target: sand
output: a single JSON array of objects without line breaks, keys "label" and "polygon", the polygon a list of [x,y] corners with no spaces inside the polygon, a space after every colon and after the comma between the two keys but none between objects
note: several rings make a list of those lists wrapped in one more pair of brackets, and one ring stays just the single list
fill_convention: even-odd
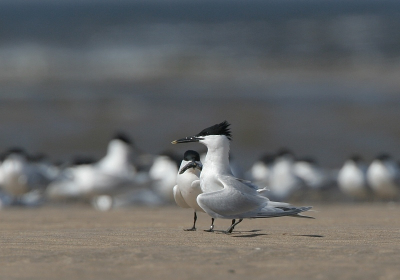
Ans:
[{"label": "sand", "polygon": [[[119,209],[108,212],[98,212],[86,206],[49,206],[33,209],[14,208],[2,210],[0,214],[1,229],[0,278],[5,279],[205,279],[400,279],[400,204],[345,204],[341,205],[315,205],[316,212],[309,213],[317,219],[276,218],[244,221],[233,234],[209,233],[202,231],[208,228],[210,220],[206,214],[199,214],[198,231],[188,232],[182,230],[191,226],[193,213],[188,209],[181,209],[174,206],[155,208],[138,207]],[[230,220],[216,220],[216,230],[228,228]]]}]

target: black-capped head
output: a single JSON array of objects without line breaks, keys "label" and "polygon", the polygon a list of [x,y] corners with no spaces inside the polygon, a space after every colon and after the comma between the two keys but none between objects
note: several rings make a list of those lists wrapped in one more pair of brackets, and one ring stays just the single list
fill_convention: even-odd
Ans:
[{"label": "black-capped head", "polygon": [[303,157],[297,158],[297,162],[304,162],[312,165],[316,165],[317,163],[316,159],[312,157],[308,156]]},{"label": "black-capped head", "polygon": [[28,156],[28,152],[27,154],[26,150],[21,147],[11,147],[2,154],[3,159],[6,159],[8,156],[13,155],[19,155],[27,158]]},{"label": "black-capped head", "polygon": [[214,125],[204,129],[197,134],[193,136],[188,137],[172,141],[172,144],[182,143],[197,142],[198,142],[205,139],[205,137],[212,135],[221,135],[225,136],[230,140],[232,139],[231,132],[229,127],[230,125],[227,121],[223,121],[223,122]]},{"label": "black-capped head", "polygon": [[295,157],[294,153],[288,148],[284,147],[283,147],[279,149],[277,153],[277,157],[282,157],[286,156]]},{"label": "black-capped head", "polygon": [[200,157],[199,153],[193,150],[187,150],[184,154],[183,160],[184,159],[186,161],[200,161]]},{"label": "black-capped head", "polygon": [[198,152],[191,150],[189,150],[184,153],[184,161],[188,162],[179,170],[179,174],[182,174],[187,170],[191,168],[200,170],[201,172],[202,168],[202,164],[200,161],[200,156]]},{"label": "black-capped head", "polygon": [[259,160],[265,164],[267,165],[271,164],[275,161],[276,155],[271,153],[265,153]]},{"label": "black-capped head", "polygon": [[40,162],[44,161],[48,159],[48,156],[46,154],[42,153],[38,153],[36,154],[31,154],[28,156],[28,160],[32,162]]},{"label": "black-capped head", "polygon": [[74,156],[71,162],[71,164],[72,166],[85,165],[93,164],[97,162],[97,159],[93,157],[89,156],[88,156],[76,155],[78,156]]},{"label": "black-capped head", "polygon": [[230,141],[232,137],[231,135],[231,132],[229,127],[230,125],[227,121],[223,121],[223,122],[214,125],[202,130],[202,131],[195,136],[199,137],[213,135],[225,135]]},{"label": "black-capped head", "polygon": [[382,161],[390,160],[391,158],[391,156],[387,153],[382,153],[378,154],[375,158],[375,159]]},{"label": "black-capped head", "polygon": [[349,159],[356,163],[362,162],[363,160],[364,159],[360,156],[362,155],[357,154],[353,154]]},{"label": "black-capped head", "polygon": [[112,139],[120,140],[121,141],[129,145],[132,145],[132,141],[131,139],[126,133],[122,132],[119,132],[115,133],[115,134]]}]

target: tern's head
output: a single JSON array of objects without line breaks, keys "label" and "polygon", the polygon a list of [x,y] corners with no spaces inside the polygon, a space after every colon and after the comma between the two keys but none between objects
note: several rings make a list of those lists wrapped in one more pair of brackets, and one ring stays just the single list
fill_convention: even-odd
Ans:
[{"label": "tern's head", "polygon": [[187,150],[184,154],[184,160],[187,161],[200,161],[200,156],[198,152],[191,150]]},{"label": "tern's head", "polygon": [[107,154],[109,155],[113,155],[119,157],[121,156],[125,158],[127,156],[131,153],[133,143],[130,137],[126,134],[122,132],[118,132],[113,136],[108,145],[108,149]]},{"label": "tern's head", "polygon": [[117,132],[112,138],[112,140],[116,140],[127,145],[131,145],[133,144],[131,139],[128,135],[123,132]]},{"label": "tern's head", "polygon": [[359,163],[363,162],[363,157],[362,159],[361,155],[357,154],[353,154],[353,155],[349,157],[349,160],[354,162],[355,163]]},{"label": "tern's head", "polygon": [[183,143],[195,142],[199,142],[207,146],[214,144],[218,145],[222,142],[229,142],[231,139],[231,132],[229,128],[230,124],[226,121],[219,123],[204,129],[196,135],[187,137],[173,141],[172,144]]},{"label": "tern's head", "polygon": [[179,170],[179,174],[182,174],[187,170],[191,168],[195,169],[196,168],[200,170],[201,172],[202,168],[202,164],[200,160],[200,156],[198,152],[191,150],[189,150],[184,153],[184,158],[182,163],[184,166]]},{"label": "tern's head", "polygon": [[378,154],[375,158],[376,160],[383,161],[387,161],[391,160],[391,156],[387,153],[382,153]]},{"label": "tern's head", "polygon": [[2,157],[3,161],[12,160],[27,162],[29,156],[27,152],[22,148],[16,147],[9,149],[2,154]]}]

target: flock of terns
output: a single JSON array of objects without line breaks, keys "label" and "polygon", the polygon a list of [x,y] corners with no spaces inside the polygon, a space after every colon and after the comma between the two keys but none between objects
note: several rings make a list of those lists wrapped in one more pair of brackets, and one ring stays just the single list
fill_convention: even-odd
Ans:
[{"label": "flock of terns", "polygon": [[60,164],[54,164],[45,157],[29,155],[24,149],[14,148],[3,153],[0,158],[0,208],[15,206],[36,206],[63,201],[87,201],[99,210],[108,210],[112,208],[135,204],[158,205],[174,202],[180,207],[194,209],[194,225],[189,230],[196,230],[197,212],[205,212],[212,218],[209,231],[213,231],[215,218],[232,219],[232,225],[224,232],[229,233],[245,218],[266,218],[286,216],[308,218],[301,214],[312,207],[296,207],[282,201],[310,201],[310,198],[333,200],[337,198],[355,201],[397,201],[400,193],[400,167],[388,154],[379,154],[369,165],[358,155],[351,156],[338,170],[322,168],[309,158],[297,158],[289,149],[281,149],[275,153],[265,154],[256,161],[248,171],[242,172],[230,158],[230,148],[231,132],[227,121],[205,128],[196,135],[175,140],[172,144],[196,142],[207,146],[207,152],[200,155],[197,151],[189,150],[181,157],[172,154],[150,155],[140,154],[133,160],[134,146],[130,138],[122,133],[116,134],[109,142],[105,156],[97,161],[79,157]]}]

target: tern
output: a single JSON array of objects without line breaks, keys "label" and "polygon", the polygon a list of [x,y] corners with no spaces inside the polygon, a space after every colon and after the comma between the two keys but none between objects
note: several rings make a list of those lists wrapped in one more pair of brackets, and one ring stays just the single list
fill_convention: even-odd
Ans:
[{"label": "tern", "polygon": [[47,190],[48,197],[52,199],[69,198],[90,198],[94,207],[100,210],[107,210],[111,209],[113,202],[113,196],[125,192],[134,188],[140,188],[144,186],[146,182],[142,181],[135,168],[130,161],[130,155],[132,148],[132,143],[128,136],[122,133],[117,133],[109,142],[106,155],[99,162],[90,163],[90,161],[84,161],[64,169],[60,174],[57,179],[50,184]]},{"label": "tern", "polygon": [[391,156],[385,153],[382,153],[373,160],[368,168],[367,173],[367,179],[369,184],[372,189],[380,198],[385,199],[393,199],[397,198],[400,192],[399,183],[400,175],[400,171],[397,163],[393,160]]},{"label": "tern", "polygon": [[305,183],[295,172],[295,157],[293,153],[289,150],[283,147],[277,154],[273,164],[269,178],[269,186],[271,191],[271,195],[272,199],[283,200],[291,198],[292,195],[300,190],[305,187]]},{"label": "tern", "polygon": [[272,171],[273,164],[275,159],[275,154],[267,153],[265,153],[262,157],[255,162],[247,173],[247,177],[259,184],[267,186],[269,185],[270,176]]},{"label": "tern", "polygon": [[306,186],[314,190],[319,190],[324,188],[328,186],[331,181],[330,174],[320,167],[314,159],[310,157],[306,157],[297,159],[293,166],[295,174],[301,179],[302,179]]},{"label": "tern", "polygon": [[263,196],[258,191],[258,187],[250,182],[234,177],[231,171],[229,161],[229,155],[231,134],[229,122],[225,121],[204,129],[199,133],[195,135],[172,141],[172,144],[196,142],[203,144],[207,147],[207,152],[200,177],[200,186],[203,193],[197,196],[197,204],[208,214],[214,219],[220,218],[225,219],[240,219],[230,226],[224,233],[231,233],[235,226],[245,218],[267,218],[289,216],[307,218],[314,218],[300,215],[300,213],[311,209],[313,207],[294,207],[287,203],[279,202],[274,202]]},{"label": "tern", "polygon": [[177,177],[177,185],[174,186],[173,191],[174,198],[177,205],[183,208],[192,208],[194,211],[194,218],[193,227],[189,229],[185,229],[185,231],[196,231],[196,226],[197,216],[196,211],[205,212],[198,204],[196,199],[198,195],[202,193],[200,186],[200,182],[199,177],[202,166],[200,160],[200,156],[198,152],[191,150],[189,150],[184,153],[184,157],[180,166],[179,171]]},{"label": "tern", "polygon": [[170,203],[174,201],[173,192],[173,188],[176,183],[176,177],[179,170],[180,158],[178,161],[178,156],[171,152],[167,151],[157,156],[154,161],[149,170],[149,176],[153,182],[152,187],[155,191],[160,197],[163,201]]},{"label": "tern", "polygon": [[366,199],[368,196],[368,187],[366,174],[367,170],[367,166],[363,160],[359,155],[353,155],[347,160],[345,162],[343,166],[339,171],[337,178],[338,185],[340,190],[347,195],[354,198],[359,199]]},{"label": "tern", "polygon": [[[184,153],[184,158],[181,163],[177,177],[177,185],[174,186],[173,191],[175,201],[177,205],[183,208],[190,208],[194,209],[194,220],[193,227],[189,229],[185,229],[185,231],[196,231],[197,212],[206,212],[197,204],[197,196],[202,193],[199,177],[202,166],[198,152],[191,150],[189,150]],[[207,232],[213,232],[214,224],[214,219],[213,219],[209,230],[204,230]],[[234,224],[236,220],[232,219],[232,224]]]},{"label": "tern", "polygon": [[34,157],[21,148],[11,148],[3,155],[4,159],[0,167],[0,188],[3,189],[5,193],[16,199],[15,202],[21,203],[27,205],[36,205],[39,201],[48,184],[54,179],[47,170],[43,156],[38,157]]}]

